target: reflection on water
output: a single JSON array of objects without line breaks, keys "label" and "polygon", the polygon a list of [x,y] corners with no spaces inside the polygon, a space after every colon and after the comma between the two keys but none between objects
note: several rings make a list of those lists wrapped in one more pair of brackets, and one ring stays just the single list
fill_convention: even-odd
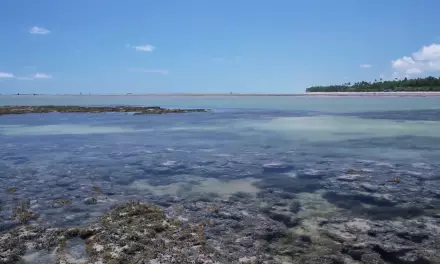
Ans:
[{"label": "reflection on water", "polygon": [[[288,111],[260,111],[216,111],[208,114],[149,116],[80,114],[38,116],[26,115],[0,117],[0,185],[6,189],[0,193],[0,230],[6,230],[18,225],[13,212],[22,205],[40,215],[32,221],[57,226],[71,226],[84,225],[94,221],[113,206],[127,200],[139,200],[160,205],[170,214],[186,221],[200,221],[213,218],[212,213],[205,214],[204,208],[211,208],[215,203],[216,220],[220,226],[206,231],[211,243],[228,252],[244,250],[244,242],[234,249],[226,245],[233,233],[245,237],[259,229],[258,225],[271,223],[287,228],[283,237],[262,236],[270,245],[267,250],[279,260],[290,261],[295,258],[316,255],[319,250],[333,248],[328,244],[355,241],[349,228],[365,228],[371,225],[380,225],[385,229],[397,224],[410,228],[410,222],[422,218],[426,224],[434,225],[439,216],[440,196],[440,121],[432,118],[410,118],[408,112],[402,112],[404,119],[396,112],[371,113],[364,112],[356,116]],[[36,263],[35,259],[54,258],[50,253],[28,252],[23,259],[28,263]],[[341,221],[353,217],[360,220],[352,220],[347,228]],[[430,110],[429,116],[440,115],[440,110]],[[437,233],[432,233],[426,240],[438,239]],[[368,242],[368,238],[359,235],[360,242]],[[328,236],[322,240],[324,230]],[[404,243],[393,239],[394,244]],[[299,252],[284,253],[295,249]],[[381,115],[389,119],[376,118]],[[376,239],[383,239],[379,233]]]}]

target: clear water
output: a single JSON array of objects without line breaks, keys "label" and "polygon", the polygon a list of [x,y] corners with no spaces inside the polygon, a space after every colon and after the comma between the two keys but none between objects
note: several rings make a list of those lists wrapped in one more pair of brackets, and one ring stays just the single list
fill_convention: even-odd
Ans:
[{"label": "clear water", "polygon": [[383,97],[341,97],[317,96],[309,97],[281,96],[277,97],[259,96],[252,97],[236,96],[204,96],[200,97],[186,96],[95,96],[67,96],[45,95],[34,96],[30,95],[0,95],[0,105],[141,105],[169,107],[194,108],[210,108],[222,110],[229,109],[243,109],[247,110],[262,109],[292,110],[301,111],[320,111],[336,113],[371,111],[407,110],[428,109],[440,109],[440,101],[439,97],[395,97],[391,96]]},{"label": "clear water", "polygon": [[[390,167],[421,173],[438,173],[440,169],[440,99],[425,97],[208,97],[55,96],[0,96],[0,105],[156,105],[167,107],[215,109],[212,113],[202,113],[136,116],[118,113],[88,114],[37,114],[0,116],[0,187],[17,187],[16,193],[0,192],[1,217],[6,220],[15,201],[30,199],[31,209],[41,214],[38,221],[60,226],[85,224],[95,219],[113,205],[125,200],[136,199],[153,202],[167,195],[187,197],[204,193],[215,193],[225,197],[239,191],[254,195],[265,186],[285,188],[295,179],[295,171],[315,170],[337,173],[363,163],[373,168]],[[262,166],[271,163],[284,163],[294,168],[288,173],[281,173],[275,182],[267,178]],[[95,196],[92,186],[99,186],[103,193],[96,204],[85,204],[85,199]],[[53,206],[57,199],[72,200],[71,206]],[[376,173],[383,173],[383,177],[390,177],[385,171],[378,169]],[[312,192],[317,191],[305,189],[296,191]]]}]

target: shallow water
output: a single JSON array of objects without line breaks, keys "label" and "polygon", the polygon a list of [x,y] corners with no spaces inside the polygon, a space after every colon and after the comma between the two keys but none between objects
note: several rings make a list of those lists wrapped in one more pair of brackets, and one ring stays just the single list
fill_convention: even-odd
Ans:
[{"label": "shallow water", "polygon": [[79,96],[37,95],[39,96],[25,95],[0,95],[0,105],[134,105],[157,106],[172,108],[213,108],[218,110],[233,109],[244,109],[248,110],[269,109],[305,111],[320,111],[336,113],[381,111],[404,110],[419,110],[440,109],[440,99],[436,96],[432,97],[427,96],[409,97],[388,96],[382,97],[343,97],[315,96],[311,97],[303,96],[220,96],[150,96]]},{"label": "shallow water", "polygon": [[[321,211],[316,209],[328,203],[319,195],[326,187],[312,176],[318,174],[333,175],[342,174],[349,168],[361,168],[386,181],[397,174],[436,175],[440,174],[440,100],[433,98],[274,98],[267,100],[260,98],[156,98],[114,97],[104,99],[100,97],[19,97],[0,97],[0,104],[141,104],[182,107],[204,107],[216,109],[211,113],[200,113],[135,116],[131,114],[112,113],[96,114],[56,113],[0,116],[0,187],[16,187],[16,192],[0,191],[0,215],[4,220],[0,229],[8,228],[11,210],[17,202],[30,199],[30,209],[40,214],[37,222],[59,226],[75,226],[92,222],[115,204],[134,199],[161,204],[164,197],[177,196],[184,200],[203,195],[226,198],[238,192],[255,196],[264,189],[273,188],[300,194],[304,201],[304,208],[310,207],[310,211],[304,211],[300,214],[306,218]],[[55,203],[59,199],[72,201],[67,207]],[[96,203],[87,203],[87,198],[96,197]],[[269,169],[274,164],[282,165],[276,170]],[[335,202],[328,196],[328,202]],[[296,231],[310,228],[306,226]]]}]

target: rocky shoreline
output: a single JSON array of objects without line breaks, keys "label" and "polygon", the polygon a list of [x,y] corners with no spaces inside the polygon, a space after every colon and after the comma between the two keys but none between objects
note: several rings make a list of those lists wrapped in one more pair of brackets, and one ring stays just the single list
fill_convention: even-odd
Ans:
[{"label": "rocky shoreline", "polygon": [[162,108],[157,106],[151,107],[123,106],[61,106],[50,105],[46,106],[0,106],[0,115],[22,114],[39,113],[49,113],[53,112],[68,113],[102,113],[109,112],[130,113],[134,113],[135,115],[154,114],[184,113],[197,112],[207,112],[210,110],[204,109],[174,109]]},{"label": "rocky shoreline", "polygon": [[[39,219],[38,208],[32,200],[20,200],[20,188],[10,187],[5,189],[14,205],[0,224],[0,264],[19,263],[115,264],[130,263],[165,264],[172,263],[247,264],[440,264],[440,250],[439,179],[427,164],[410,164],[414,171],[390,165],[368,161],[358,161],[358,166],[332,171],[321,169],[296,169],[295,175],[279,177],[294,169],[284,163],[271,163],[261,166],[265,174],[255,184],[261,187],[257,193],[235,192],[227,196],[210,193],[194,194],[189,187],[179,195],[156,194],[143,190],[142,197],[148,204],[133,201],[113,205],[104,216],[95,218],[94,222],[76,227],[45,226]],[[84,207],[106,204],[115,197],[111,191],[97,186],[90,186],[92,197],[80,202]],[[53,209],[71,208],[65,217],[81,209],[77,201],[57,199],[53,202]],[[163,184],[171,179],[166,174],[160,174]],[[3,209],[5,214],[9,202],[5,200]]]},{"label": "rocky shoreline", "polygon": [[[407,204],[397,205],[395,210],[388,209],[387,214],[374,215],[375,210],[361,213],[342,203],[356,203],[361,199],[370,203],[369,209],[380,206],[374,203],[382,203],[379,192],[370,191],[362,194],[355,187],[350,195],[340,184],[339,191],[329,189],[311,193],[291,193],[275,188],[262,189],[256,197],[247,193],[235,193],[227,198],[214,195],[201,195],[192,197],[164,196],[152,196],[148,199],[156,206],[133,201],[119,204],[90,225],[79,227],[56,228],[42,225],[32,220],[39,216],[27,207],[29,203],[24,203],[13,211],[21,224],[0,233],[0,263],[57,263],[78,264],[92,263],[99,264],[146,263],[151,264],[188,263],[287,264],[435,264],[440,263],[440,219],[438,215],[417,213],[397,214],[393,212],[412,211]],[[352,183],[356,181],[336,176],[324,180],[327,184]],[[105,198],[98,195],[95,202],[102,203]],[[397,202],[395,195],[389,195],[388,200]],[[347,175],[356,175],[354,170],[349,170]],[[357,207],[365,206],[363,202]]]}]

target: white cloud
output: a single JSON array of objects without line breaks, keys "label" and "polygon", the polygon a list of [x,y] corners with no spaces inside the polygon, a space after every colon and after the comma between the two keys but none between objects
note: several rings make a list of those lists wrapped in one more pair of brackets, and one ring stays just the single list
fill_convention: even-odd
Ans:
[{"label": "white cloud", "polygon": [[2,72],[0,72],[0,78],[13,78],[15,77],[14,74],[10,73]]},{"label": "white cloud", "polygon": [[24,76],[20,76],[15,78],[18,80],[25,80],[30,81],[34,79],[31,77]]},{"label": "white cloud", "polygon": [[138,46],[133,47],[136,48],[134,49],[138,51],[149,52],[154,52],[152,51],[156,48],[152,45],[148,44],[144,45]]},{"label": "white cloud", "polygon": [[416,60],[425,61],[440,60],[440,44],[431,44],[433,45],[425,46],[420,50],[414,53],[413,52],[413,56]]},{"label": "white cloud", "polygon": [[51,33],[51,31],[47,29],[42,27],[35,26],[29,29],[29,33],[32,34],[45,35]]},{"label": "white cloud", "polygon": [[415,74],[421,74],[423,71],[419,68],[411,68],[406,70],[406,74],[410,75]]},{"label": "white cloud", "polygon": [[392,61],[392,67],[396,69],[403,68],[407,68],[412,66],[416,64],[416,63],[413,59],[413,58],[406,56],[403,57]]},{"label": "white cloud", "polygon": [[35,73],[32,77],[35,79],[48,79],[52,78],[52,75],[47,74],[43,73]]},{"label": "white cloud", "polygon": [[360,68],[370,68],[373,66],[370,64],[360,64]]},{"label": "white cloud", "polygon": [[152,69],[138,68],[134,68],[132,69],[131,70],[131,71],[147,73],[157,73],[165,75],[169,73],[168,70],[164,69]]},{"label": "white cloud", "polygon": [[405,56],[392,61],[392,67],[395,71],[394,75],[399,76],[403,76],[408,77],[412,75],[417,75],[425,73],[432,72],[440,71],[440,44],[431,44],[423,47],[419,50],[415,52],[410,56]]}]

